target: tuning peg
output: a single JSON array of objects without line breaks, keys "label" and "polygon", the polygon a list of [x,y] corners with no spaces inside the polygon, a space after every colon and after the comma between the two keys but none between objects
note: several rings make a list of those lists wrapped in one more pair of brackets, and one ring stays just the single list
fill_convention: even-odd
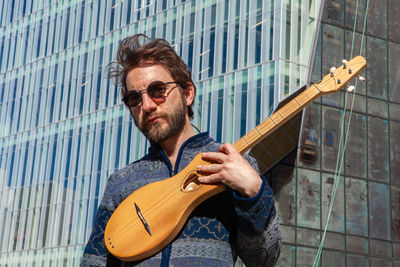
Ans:
[{"label": "tuning peg", "polygon": [[336,69],[335,67],[331,67],[330,70],[331,77],[335,76],[334,75],[334,71],[335,73]]},{"label": "tuning peg", "polygon": [[362,82],[366,81],[366,80],[363,76],[359,76],[358,79]]},{"label": "tuning peg", "polygon": [[347,90],[349,92],[353,92],[355,90],[355,86],[352,85],[348,87]]},{"label": "tuning peg", "polygon": [[345,59],[343,59],[342,62],[344,66],[344,69],[347,68],[347,63],[349,62]]}]

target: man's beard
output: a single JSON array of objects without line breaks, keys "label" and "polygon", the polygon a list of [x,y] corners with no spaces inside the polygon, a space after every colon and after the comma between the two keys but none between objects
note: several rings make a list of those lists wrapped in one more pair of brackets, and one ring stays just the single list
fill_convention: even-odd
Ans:
[{"label": "man's beard", "polygon": [[[140,124],[136,118],[134,118],[135,124],[139,129],[146,137],[149,141],[153,143],[158,144],[181,132],[185,125],[186,110],[186,106],[183,105],[183,101],[181,101],[176,107],[172,113],[170,114],[147,113],[143,114],[143,118]],[[161,117],[160,123],[157,121],[150,125],[146,125],[145,121],[152,116],[157,116]]]}]

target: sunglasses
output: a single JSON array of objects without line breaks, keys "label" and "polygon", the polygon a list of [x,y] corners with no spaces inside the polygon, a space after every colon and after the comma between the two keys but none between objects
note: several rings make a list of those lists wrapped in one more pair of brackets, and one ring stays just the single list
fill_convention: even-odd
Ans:
[{"label": "sunglasses", "polygon": [[[170,82],[154,81],[148,85],[146,90],[139,91],[135,90],[129,91],[126,94],[122,99],[123,102],[129,107],[135,107],[141,103],[142,101],[142,96],[143,92],[147,92],[147,93],[150,97],[154,99],[158,99],[167,96],[166,94],[167,90],[167,85],[176,83],[178,82]],[[172,88],[172,89],[176,87],[176,86]]]}]

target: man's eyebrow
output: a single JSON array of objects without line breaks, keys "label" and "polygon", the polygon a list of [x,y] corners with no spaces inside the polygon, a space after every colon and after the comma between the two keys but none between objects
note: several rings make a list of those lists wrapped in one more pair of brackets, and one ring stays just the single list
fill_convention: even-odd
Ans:
[{"label": "man's eyebrow", "polygon": [[140,87],[139,89],[135,88],[134,88],[127,86],[127,91],[140,91]]}]

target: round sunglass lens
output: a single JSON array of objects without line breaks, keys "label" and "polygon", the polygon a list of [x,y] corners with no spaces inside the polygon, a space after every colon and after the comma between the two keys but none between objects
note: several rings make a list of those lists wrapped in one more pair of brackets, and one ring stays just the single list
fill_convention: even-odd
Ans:
[{"label": "round sunglass lens", "polygon": [[140,94],[136,92],[133,92],[126,97],[127,102],[126,100],[128,106],[133,107],[137,106],[139,104],[140,100]]},{"label": "round sunglass lens", "polygon": [[159,98],[164,96],[166,91],[166,84],[162,82],[158,81],[149,85],[147,90],[148,94],[152,97]]}]

